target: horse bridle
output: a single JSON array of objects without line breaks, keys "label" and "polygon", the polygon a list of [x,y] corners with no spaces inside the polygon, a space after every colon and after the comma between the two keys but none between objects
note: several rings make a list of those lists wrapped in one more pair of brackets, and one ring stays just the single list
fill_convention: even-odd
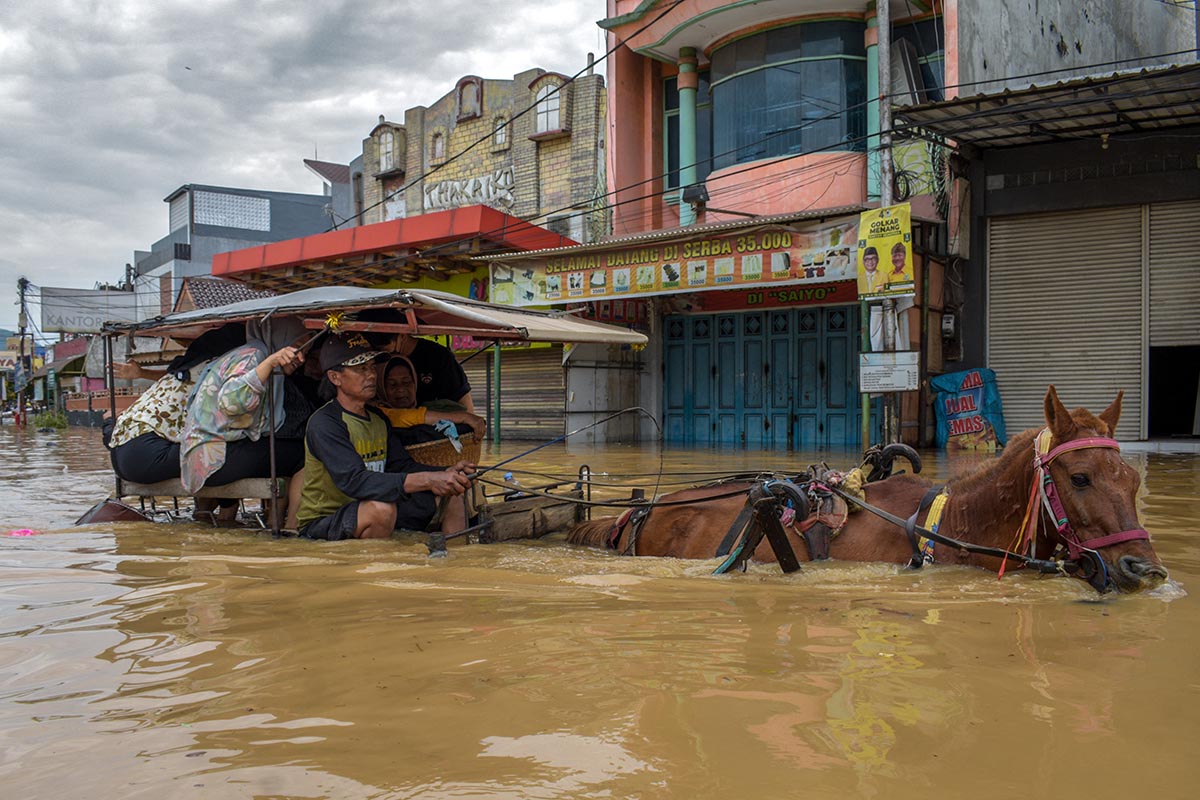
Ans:
[{"label": "horse bridle", "polygon": [[[1050,517],[1060,538],[1067,548],[1070,560],[1077,562],[1082,568],[1082,577],[1102,592],[1109,583],[1106,564],[1096,551],[1123,542],[1151,539],[1149,533],[1141,528],[1125,530],[1082,541],[1068,518],[1049,468],[1051,462],[1063,453],[1082,449],[1101,448],[1121,451],[1117,440],[1105,437],[1088,437],[1065,442],[1043,454],[1043,450],[1048,448],[1051,435],[1049,429],[1044,429],[1034,439],[1034,480],[1031,488],[1030,511],[1038,498]],[[1031,554],[1040,524],[1040,514],[1027,513],[1028,523],[1029,543]]]}]

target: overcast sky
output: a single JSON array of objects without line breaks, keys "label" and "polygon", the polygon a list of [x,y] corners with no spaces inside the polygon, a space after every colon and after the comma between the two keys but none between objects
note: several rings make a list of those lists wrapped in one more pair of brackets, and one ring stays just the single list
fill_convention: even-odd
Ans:
[{"label": "overcast sky", "polygon": [[[349,163],[381,113],[400,121],[406,108],[433,103],[467,73],[500,80],[534,66],[571,74],[585,67],[587,52],[604,53],[603,37],[595,22],[604,16],[605,0],[557,0],[551,3],[458,0],[2,0],[0,8],[0,328],[17,328],[16,283],[22,274],[36,285],[92,288],[97,281],[120,281],[134,250],[144,250],[168,233],[167,195],[185,182],[317,194],[321,182],[302,165],[304,157]],[[30,306],[31,317],[40,323],[40,307]]]}]

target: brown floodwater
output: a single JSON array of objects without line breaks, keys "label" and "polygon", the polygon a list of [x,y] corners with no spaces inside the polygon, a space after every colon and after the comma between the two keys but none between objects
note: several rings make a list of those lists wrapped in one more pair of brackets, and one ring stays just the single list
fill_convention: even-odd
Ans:
[{"label": "brown floodwater", "polygon": [[[19,432],[8,426],[0,436],[0,797],[679,798],[1183,797],[1196,794],[1200,732],[1200,558],[1200,456],[1127,455],[1145,478],[1140,511],[1173,580],[1150,594],[1099,599],[1081,581],[940,567],[910,573],[888,565],[821,564],[790,576],[756,565],[746,574],[712,577],[714,563],[624,558],[549,541],[450,546],[450,557],[430,560],[422,540],[321,543],[179,523],[70,526],[75,517],[109,490],[105,456],[96,431]],[[556,445],[512,464],[527,470],[566,474],[582,463],[613,477],[659,470],[657,447]],[[782,468],[798,472],[815,454],[668,449],[666,471]],[[966,462],[930,454],[928,472],[946,478]],[[487,464],[524,449],[516,442],[481,459]],[[825,455],[839,467],[854,461],[849,452]],[[15,528],[34,528],[37,536],[10,537]]]}]

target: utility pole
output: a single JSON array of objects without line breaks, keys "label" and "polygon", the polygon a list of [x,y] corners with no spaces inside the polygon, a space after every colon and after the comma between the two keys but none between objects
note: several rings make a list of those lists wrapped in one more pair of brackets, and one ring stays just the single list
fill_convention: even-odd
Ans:
[{"label": "utility pole", "polygon": [[[879,107],[880,133],[880,205],[884,208],[891,206],[894,201],[893,195],[892,120],[891,106],[892,84],[891,58],[890,54],[891,38],[890,0],[877,0],[877,44],[880,100]],[[897,394],[886,393],[882,403],[883,425],[883,444],[899,441],[898,409]],[[883,350],[889,352],[896,350],[896,300],[890,296],[884,299],[882,311],[883,335]]]},{"label": "utility pole", "polygon": [[[19,316],[19,355],[18,364],[23,375],[26,371],[25,350],[25,335],[27,323],[26,294],[28,283],[27,278],[21,277],[18,282],[19,303],[20,307]],[[25,417],[25,402],[24,385],[28,385],[29,378],[26,374],[26,382],[18,393],[18,412],[16,421],[18,425],[24,426],[26,422]]]}]

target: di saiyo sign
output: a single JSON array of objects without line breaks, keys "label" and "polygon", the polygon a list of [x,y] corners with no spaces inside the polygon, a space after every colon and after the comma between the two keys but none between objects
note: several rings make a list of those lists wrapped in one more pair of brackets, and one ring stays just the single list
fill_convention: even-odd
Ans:
[{"label": "di saiyo sign", "polygon": [[586,252],[528,261],[492,262],[491,285],[493,302],[520,306],[552,304],[763,286],[831,282],[855,278],[854,248],[857,224],[853,221],[801,230],[766,229],[679,242],[674,241],[606,251]]}]

